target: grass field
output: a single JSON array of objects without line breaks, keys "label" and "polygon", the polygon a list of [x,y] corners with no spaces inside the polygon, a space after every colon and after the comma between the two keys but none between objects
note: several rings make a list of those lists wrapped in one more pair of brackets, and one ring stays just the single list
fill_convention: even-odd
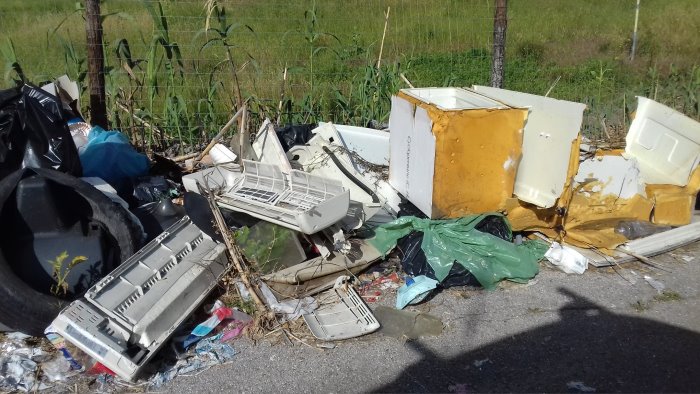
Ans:
[{"label": "grass field", "polygon": [[[109,113],[114,126],[137,135],[138,126],[123,108],[157,125],[164,133],[157,138],[148,131],[152,143],[171,137],[193,142],[205,139],[224,123],[236,101],[234,78],[239,80],[243,98],[249,98],[256,118],[275,116],[283,87],[286,99],[282,121],[330,120],[363,125],[371,119],[387,120],[390,94],[405,86],[398,74],[402,73],[416,86],[465,86],[489,83],[493,1],[443,0],[426,1],[410,0],[242,0],[218,1],[227,13],[222,25],[214,14],[210,25],[225,32],[203,32],[206,18],[205,0],[103,0]],[[639,45],[636,60],[629,61],[635,0],[510,0],[508,12],[506,88],[544,95],[554,84],[549,96],[588,103],[584,132],[596,137],[604,127],[625,128],[636,94],[654,98],[699,119],[700,61],[700,8],[695,0],[642,0],[639,24]],[[10,66],[16,59],[28,80],[38,83],[65,73],[85,85],[85,24],[74,0],[3,0],[0,4],[0,42],[5,70],[2,85],[9,88],[15,75]],[[388,6],[390,11],[380,71],[376,67]],[[160,5],[168,25],[160,24]],[[219,41],[206,42],[216,37],[224,38],[228,48]],[[288,68],[288,80],[283,81],[283,69]],[[238,69],[234,77],[231,71],[232,63]]]}]

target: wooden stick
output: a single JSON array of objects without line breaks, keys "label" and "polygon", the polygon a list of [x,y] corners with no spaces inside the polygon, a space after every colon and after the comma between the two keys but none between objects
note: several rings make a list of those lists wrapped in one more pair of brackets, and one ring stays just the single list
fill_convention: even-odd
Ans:
[{"label": "wooden stick", "polygon": [[154,130],[160,134],[163,135],[163,131],[162,131],[147,121],[136,115],[131,112],[126,106],[119,102],[115,100],[116,103],[118,107],[128,114],[135,120],[142,124],[144,126],[153,130]]},{"label": "wooden stick", "polygon": [[414,88],[413,84],[409,81],[403,73],[401,73],[400,76],[405,83],[411,88]]},{"label": "wooden stick", "polygon": [[388,23],[390,10],[390,6],[389,5],[385,14],[385,21],[382,39],[381,42],[379,55],[376,67],[378,71],[380,68],[383,50],[385,38],[387,30]]},{"label": "wooden stick", "polygon": [[648,258],[640,254],[636,253],[633,252],[627,249],[622,247],[619,247],[615,249],[615,250],[629,255],[635,258],[644,264],[660,270],[662,271],[669,272],[670,274],[671,271],[666,269],[659,266],[653,262]]},{"label": "wooden stick", "polygon": [[171,159],[174,162],[179,162],[194,158],[198,156],[200,154],[196,152],[194,153],[192,153],[178,156]]},{"label": "wooden stick", "polygon": [[285,95],[285,91],[287,76],[288,67],[285,65],[283,76],[282,87],[281,86],[280,100],[278,106],[278,113],[276,121],[276,123],[279,127],[280,123],[282,114],[282,109]]},{"label": "wooden stick", "polygon": [[244,154],[245,153],[244,148],[244,143],[247,132],[247,113],[248,115],[247,107],[247,103],[242,106],[242,114],[239,130],[239,150],[240,164],[242,161],[245,157]]},{"label": "wooden stick", "polygon": [[559,76],[558,76],[554,82],[547,91],[545,95],[545,97],[548,97],[551,92],[560,80],[561,79],[561,75]]},{"label": "wooden stick", "polygon": [[[242,262],[243,258],[240,250],[233,239],[220,210],[216,203],[214,195],[211,189],[207,188],[206,193],[210,208],[214,216],[215,223],[226,245],[230,260],[232,261],[236,270],[240,275],[242,281],[256,305],[259,311],[263,312],[266,310],[266,306],[255,291],[247,272]],[[201,192],[205,191],[198,182],[198,186]]]},{"label": "wooden stick", "polygon": [[232,126],[238,118],[243,112],[243,107],[237,111],[229,121],[223,126],[219,132],[211,141],[203,151],[196,157],[195,161],[200,161],[204,157]]}]

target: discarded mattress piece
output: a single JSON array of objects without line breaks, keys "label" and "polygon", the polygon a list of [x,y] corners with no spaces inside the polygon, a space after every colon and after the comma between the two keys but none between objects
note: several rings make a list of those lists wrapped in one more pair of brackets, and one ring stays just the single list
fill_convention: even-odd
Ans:
[{"label": "discarded mattress piece", "polygon": [[390,184],[430,218],[456,218],[469,214],[503,210],[507,200],[512,198],[517,168],[520,161],[523,142],[523,128],[528,115],[528,109],[512,107],[470,90],[458,88],[422,88],[418,89],[402,89],[397,96],[393,96],[389,123],[391,132]]},{"label": "discarded mattress piece", "polygon": [[319,296],[320,307],[311,313],[302,316],[314,336],[319,339],[328,341],[352,338],[371,333],[379,329],[380,325],[368,307],[349,282],[350,276],[341,276],[336,279],[333,289]]},{"label": "discarded mattress piece", "polygon": [[[542,259],[547,248],[545,244],[536,240],[525,240],[522,244],[518,245],[488,233],[475,230],[476,226],[489,216],[503,216],[496,213],[477,215],[469,215],[458,219],[440,220],[421,219],[409,216],[402,217],[375,229],[375,237],[369,240],[379,251],[385,254],[394,247],[400,238],[414,231],[422,231],[424,235],[421,247],[425,254],[427,262],[433,269],[437,280],[442,281],[447,277],[454,263],[460,264],[472,274],[485,289],[494,289],[497,282],[504,279],[523,283],[534,277],[539,271],[538,261]],[[510,234],[510,226],[506,227]]]},{"label": "discarded mattress piece", "polygon": [[578,155],[577,150],[571,150],[578,138],[586,105],[552,98],[484,86],[473,86],[475,91],[514,107],[527,107],[529,112],[524,129],[522,152],[522,157],[517,169],[513,193],[521,200],[545,208],[553,207],[563,192],[569,176],[568,172],[571,155]]},{"label": "discarded mattress piece", "polygon": [[346,215],[349,205],[349,191],[343,188],[340,182],[306,173],[298,170],[291,170],[287,175],[277,166],[243,159],[243,172],[237,172],[237,167],[219,166],[183,177],[183,184],[188,191],[200,193],[196,185],[197,181],[215,190],[218,206],[243,213],[307,234],[312,234],[333,225]]},{"label": "discarded mattress piece", "polygon": [[636,115],[627,134],[625,152],[639,162],[641,174],[647,184],[668,184],[680,186],[685,186],[688,182],[690,176],[700,160],[700,123],[666,106],[644,97],[638,97],[638,103]]},{"label": "discarded mattress piece", "polygon": [[174,331],[204,299],[228,268],[228,263],[224,245],[215,243],[192,223],[187,216],[178,222],[139,251],[90,289],[83,298],[73,302],[59,314],[46,332],[61,336],[94,358],[124,379],[132,380],[165,342]]}]

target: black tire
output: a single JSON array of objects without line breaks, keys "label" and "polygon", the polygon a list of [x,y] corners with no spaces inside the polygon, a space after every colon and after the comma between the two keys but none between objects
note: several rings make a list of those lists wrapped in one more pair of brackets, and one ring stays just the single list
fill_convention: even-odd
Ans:
[{"label": "black tire", "polygon": [[[75,177],[57,171],[46,169],[32,168],[16,171],[0,181],[0,214],[2,214],[5,204],[21,180],[27,177],[36,175],[71,189],[88,203],[92,210],[92,219],[103,224],[112,238],[111,244],[119,249],[114,251],[120,263],[132,255],[140,245],[140,230],[129,217],[125,209],[112,201],[91,185]],[[37,336],[43,335],[45,328],[70,301],[36,291],[16,275],[2,250],[0,250],[0,323],[14,330]]]}]

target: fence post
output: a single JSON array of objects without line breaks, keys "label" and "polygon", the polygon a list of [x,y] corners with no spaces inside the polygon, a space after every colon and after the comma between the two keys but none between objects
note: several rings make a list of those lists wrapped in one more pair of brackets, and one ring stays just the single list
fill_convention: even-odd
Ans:
[{"label": "fence post", "polygon": [[504,80],[504,66],[505,48],[507,21],[507,0],[495,0],[495,6],[493,48],[491,80],[491,86],[493,87],[502,88]]},{"label": "fence post", "polygon": [[99,0],[86,0],[85,4],[86,8],[87,55],[88,67],[88,77],[90,101],[90,123],[108,130],[108,124],[106,108],[103,49],[101,17],[100,11]]}]

